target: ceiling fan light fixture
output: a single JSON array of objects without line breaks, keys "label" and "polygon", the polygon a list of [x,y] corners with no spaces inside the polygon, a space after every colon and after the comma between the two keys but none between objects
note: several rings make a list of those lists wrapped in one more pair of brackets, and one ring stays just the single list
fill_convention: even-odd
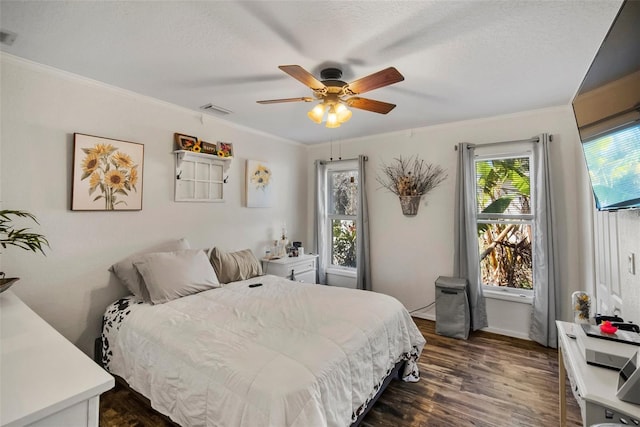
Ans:
[{"label": "ceiling fan light fixture", "polygon": [[312,90],[314,97],[306,97],[275,99],[256,101],[260,104],[270,104],[302,101],[311,103],[315,99],[321,101],[306,114],[315,123],[320,124],[326,120],[326,128],[336,128],[351,119],[352,113],[349,107],[381,114],[388,114],[396,105],[357,96],[363,93],[403,81],[404,77],[396,68],[390,67],[348,83],[342,82],[342,71],[337,68],[328,68],[321,70],[321,81],[299,65],[282,65],[277,68],[294,78]]},{"label": "ceiling fan light fixture", "polygon": [[341,124],[339,120],[338,119],[338,115],[336,112],[335,106],[333,104],[329,109],[329,111],[327,115],[326,126],[328,128],[336,128],[340,126]]},{"label": "ceiling fan light fixture", "polygon": [[318,124],[320,124],[322,121],[324,114],[325,110],[325,106],[324,103],[319,103],[309,111],[307,115],[308,115],[309,119]]},{"label": "ceiling fan light fixture", "polygon": [[339,123],[341,123],[341,124],[346,122],[352,117],[352,113],[344,104],[340,103],[335,109]]}]

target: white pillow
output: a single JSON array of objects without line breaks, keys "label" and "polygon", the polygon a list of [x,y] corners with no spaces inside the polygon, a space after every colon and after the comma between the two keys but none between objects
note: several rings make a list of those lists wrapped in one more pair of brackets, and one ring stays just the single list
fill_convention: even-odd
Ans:
[{"label": "white pillow", "polygon": [[113,272],[122,284],[129,289],[131,293],[146,302],[150,302],[149,295],[143,280],[133,263],[140,258],[141,255],[149,253],[178,251],[190,249],[189,243],[186,239],[182,238],[183,239],[164,242],[141,251],[127,257],[111,266],[108,271]]},{"label": "white pillow", "polygon": [[154,304],[158,304],[195,293],[215,288],[220,286],[217,276],[206,255],[202,249],[183,250],[183,251],[150,253],[142,255],[133,263],[142,277],[149,293],[150,301]]}]

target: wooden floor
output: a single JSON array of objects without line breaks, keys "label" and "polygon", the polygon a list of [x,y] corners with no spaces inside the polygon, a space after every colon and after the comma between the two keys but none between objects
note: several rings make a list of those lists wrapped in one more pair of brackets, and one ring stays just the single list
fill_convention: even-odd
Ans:
[{"label": "wooden floor", "polygon": [[[557,351],[526,341],[483,332],[476,332],[466,341],[435,335],[435,322],[415,318],[416,323],[428,342],[419,361],[421,380],[417,384],[393,381],[363,421],[362,427],[402,427],[406,426],[435,427],[485,426],[490,427],[542,427],[559,425],[558,382]],[[107,427],[175,426],[164,418],[135,399],[127,389],[118,386],[100,397],[100,426]],[[572,395],[567,391],[567,427],[582,426],[579,409]]]}]

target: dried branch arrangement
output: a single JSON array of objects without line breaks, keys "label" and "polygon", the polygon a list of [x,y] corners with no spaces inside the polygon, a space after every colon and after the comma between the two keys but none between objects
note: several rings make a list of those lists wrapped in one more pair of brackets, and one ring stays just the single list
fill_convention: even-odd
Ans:
[{"label": "dried branch arrangement", "polygon": [[391,164],[387,165],[383,163],[381,165],[381,174],[377,175],[376,180],[385,188],[391,192],[399,196],[421,196],[426,194],[435,188],[444,181],[447,177],[446,171],[439,166],[434,166],[415,156],[405,159],[401,157],[395,158]]}]

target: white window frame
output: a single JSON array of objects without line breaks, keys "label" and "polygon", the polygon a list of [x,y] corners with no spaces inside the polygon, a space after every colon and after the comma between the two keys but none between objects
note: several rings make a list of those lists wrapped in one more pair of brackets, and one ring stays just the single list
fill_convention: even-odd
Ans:
[{"label": "white window frame", "polygon": [[[509,159],[526,157],[529,159],[530,199],[530,214],[515,215],[505,214],[483,214],[476,211],[476,225],[481,224],[489,224],[498,222],[522,224],[530,225],[532,232],[532,279],[535,278],[535,241],[536,231],[535,224],[535,194],[536,190],[535,163],[535,159],[531,150],[524,148],[520,150],[515,149],[507,152],[497,152],[492,153],[493,150],[488,150],[483,154],[475,155],[473,163],[474,167],[472,172],[475,177],[476,171],[476,163],[480,161]],[[483,292],[486,297],[531,303],[536,285],[535,279],[533,285],[533,289],[511,288],[512,287],[489,285],[482,282]],[[474,207],[477,211],[478,207],[477,195],[478,193],[478,182],[476,178],[474,181]],[[478,277],[482,280],[482,275],[480,269],[480,262],[478,262]]]},{"label": "white window frame", "polygon": [[[340,215],[330,213],[332,206],[332,192],[329,183],[329,177],[331,173],[336,172],[352,171],[358,174],[358,165],[357,160],[341,161],[327,164],[325,171],[325,189],[327,187],[325,205],[326,222],[324,225],[326,231],[325,258],[327,260],[326,273],[356,278],[357,274],[357,268],[353,267],[345,267],[336,265],[332,263],[333,259],[332,255],[333,247],[333,239],[332,220],[351,220],[356,223],[357,215]],[[358,238],[358,231],[356,228],[356,238]]]}]

